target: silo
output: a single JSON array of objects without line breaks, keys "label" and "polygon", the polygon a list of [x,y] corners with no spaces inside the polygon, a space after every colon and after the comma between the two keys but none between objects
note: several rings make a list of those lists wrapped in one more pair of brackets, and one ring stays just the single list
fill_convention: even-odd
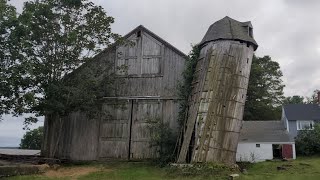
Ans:
[{"label": "silo", "polygon": [[211,25],[201,42],[198,46],[200,47],[200,55],[197,64],[192,85],[193,90],[189,100],[190,107],[189,107],[187,123],[180,152],[178,159],[178,163],[182,163],[186,162],[188,151],[191,155],[191,162],[219,162],[227,164],[231,164],[235,163],[236,152],[242,121],[245,102],[251,66],[253,54],[258,46],[253,37],[252,26],[250,22],[240,22],[228,17],[226,17]]}]

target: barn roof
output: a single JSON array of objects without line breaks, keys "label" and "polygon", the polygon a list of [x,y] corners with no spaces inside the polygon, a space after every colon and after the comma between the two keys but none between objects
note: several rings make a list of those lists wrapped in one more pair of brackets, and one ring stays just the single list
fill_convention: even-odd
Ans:
[{"label": "barn roof", "polygon": [[134,29],[124,36],[124,38],[128,38],[129,37],[133,34],[139,31],[143,31],[147,33],[154,38],[172,50],[178,54],[186,58],[187,56],[187,55],[169,43],[151,31],[142,25],[140,25]]},{"label": "barn roof", "polygon": [[320,106],[316,104],[288,104],[290,105],[286,105],[282,108],[284,108],[285,114],[288,120],[320,120]]},{"label": "barn roof", "polygon": [[242,129],[241,129],[239,142],[290,142],[294,142],[294,138],[289,135],[284,126],[283,122],[278,120],[279,121],[243,121]]},{"label": "barn roof", "polygon": [[258,45],[252,36],[249,35],[249,30],[250,28],[252,32],[252,25],[250,21],[246,22],[240,22],[233,19],[227,16],[222,19],[218,21],[211,25],[200,43],[201,46],[207,42],[218,40],[235,40],[244,41],[253,45],[255,50],[257,49]]},{"label": "barn roof", "polygon": [[[148,29],[142,25],[140,25],[122,37],[125,39],[129,37],[133,34],[141,30],[147,33],[154,38],[172,50],[181,56],[185,58],[189,57],[184,53],[166,41]],[[70,73],[65,76],[65,78],[69,78],[70,77],[82,68],[91,61],[94,61],[94,59],[111,50],[112,50],[118,46],[121,42],[117,41],[111,44],[94,57],[92,59],[87,62],[86,62],[74,70]]]}]

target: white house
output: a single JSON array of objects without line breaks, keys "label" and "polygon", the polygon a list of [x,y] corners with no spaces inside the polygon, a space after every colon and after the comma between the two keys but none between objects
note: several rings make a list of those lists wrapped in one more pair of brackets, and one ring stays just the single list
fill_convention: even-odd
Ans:
[{"label": "white house", "polygon": [[243,121],[236,157],[237,161],[242,161],[257,162],[274,159],[296,159],[295,144],[294,139],[289,134],[286,130],[282,121]]}]

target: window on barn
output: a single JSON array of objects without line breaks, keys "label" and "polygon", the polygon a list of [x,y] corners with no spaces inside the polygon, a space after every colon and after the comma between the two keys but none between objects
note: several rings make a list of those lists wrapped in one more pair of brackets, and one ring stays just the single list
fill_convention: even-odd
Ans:
[{"label": "window on barn", "polygon": [[259,148],[260,148],[260,144],[256,144],[256,147]]},{"label": "window on barn", "polygon": [[116,54],[116,64],[115,62],[116,68],[116,74],[119,75],[138,75],[139,73],[139,66],[137,54],[137,50],[138,38],[134,37],[130,37],[126,43],[122,46],[117,47]]},{"label": "window on barn", "polygon": [[301,121],[297,121],[297,130],[310,130],[314,129],[314,122],[311,120],[303,120]]},{"label": "window on barn", "polygon": [[136,35],[129,38],[127,38],[133,42],[133,44],[120,47],[117,48],[117,58],[116,62],[117,72],[118,75],[134,77],[148,76],[161,75],[161,66],[163,49],[163,45],[158,41],[149,35],[140,31]]},{"label": "window on barn", "polygon": [[148,35],[146,35],[142,37],[142,46],[141,73],[143,75],[154,74],[160,74],[160,67],[161,63],[160,63],[162,55],[162,47],[161,43],[156,40],[152,37]]}]

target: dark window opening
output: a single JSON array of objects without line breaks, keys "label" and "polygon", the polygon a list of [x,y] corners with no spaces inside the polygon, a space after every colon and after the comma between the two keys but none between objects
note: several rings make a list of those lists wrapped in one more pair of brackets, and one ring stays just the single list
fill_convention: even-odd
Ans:
[{"label": "dark window opening", "polygon": [[256,144],[256,147],[259,148],[260,148],[260,144]]},{"label": "dark window opening", "polygon": [[253,30],[250,26],[248,31],[249,35],[249,36],[253,38]]},{"label": "dark window opening", "polygon": [[141,31],[138,31],[137,33],[137,37],[141,37]]},{"label": "dark window opening", "polygon": [[247,64],[249,62],[249,58],[247,58]]}]

